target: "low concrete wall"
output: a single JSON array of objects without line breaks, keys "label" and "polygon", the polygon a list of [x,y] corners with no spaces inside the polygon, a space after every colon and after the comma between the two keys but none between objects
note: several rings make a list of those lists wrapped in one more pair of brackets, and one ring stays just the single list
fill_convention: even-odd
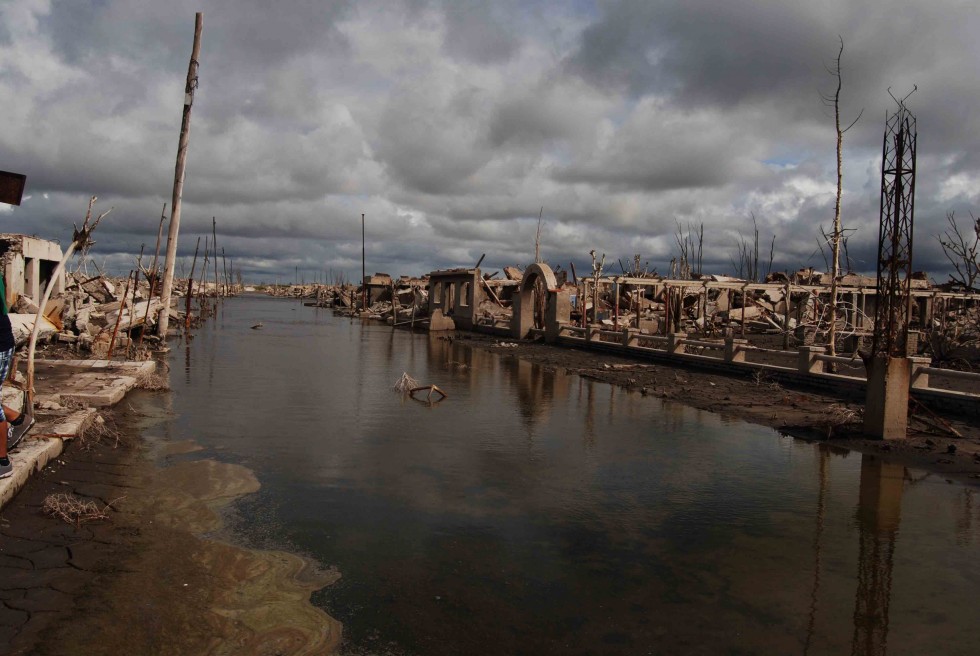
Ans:
[{"label": "low concrete wall", "polygon": [[[865,402],[868,382],[864,379],[818,371],[814,363],[822,363],[823,349],[816,347],[805,347],[800,351],[797,368],[733,360],[734,355],[732,347],[718,349],[719,356],[715,357],[688,353],[674,347],[674,353],[666,349],[678,339],[657,339],[665,345],[664,349],[626,345],[607,341],[562,335],[557,342],[561,346],[606,352],[632,358],[651,361],[671,366],[685,367],[743,377],[748,377],[760,372],[775,382],[793,387],[814,390],[849,401]],[[961,416],[980,416],[980,397],[961,392],[928,388],[912,388],[911,396],[921,401],[931,409]],[[592,330],[595,335],[611,333],[610,331]]]}]

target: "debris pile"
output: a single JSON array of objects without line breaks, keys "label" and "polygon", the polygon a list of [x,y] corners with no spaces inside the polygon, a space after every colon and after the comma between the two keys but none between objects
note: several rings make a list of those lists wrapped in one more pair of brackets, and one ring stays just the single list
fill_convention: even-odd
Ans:
[{"label": "debris pile", "polygon": [[[60,344],[78,353],[88,353],[97,358],[107,357],[110,346],[129,349],[132,337],[140,336],[149,345],[159,341],[152,331],[163,306],[158,296],[150,297],[150,282],[144,281],[133,285],[131,280],[114,279],[99,275],[90,278],[76,271],[66,275],[65,290],[53,295],[44,308],[39,336]],[[36,302],[30,296],[20,295],[12,305],[10,316],[17,346],[25,345],[30,337],[38,308]]]}]

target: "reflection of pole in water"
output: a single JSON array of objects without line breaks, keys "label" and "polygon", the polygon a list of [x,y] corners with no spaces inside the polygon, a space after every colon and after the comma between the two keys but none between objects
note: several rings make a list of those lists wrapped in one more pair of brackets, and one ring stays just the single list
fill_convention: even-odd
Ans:
[{"label": "reflection of pole in water", "polygon": [[969,545],[972,539],[973,515],[973,497],[975,490],[968,488],[964,488],[962,500],[962,512],[956,522],[956,541],[958,546],[964,547]]},{"label": "reflection of pole in water", "polygon": [[826,502],[828,461],[830,456],[829,451],[821,445],[818,449],[819,479],[819,489],[817,502],[816,527],[813,541],[814,557],[814,575],[804,654],[809,653],[814,633],[821,573],[822,539]]},{"label": "reflection of pole in water", "polygon": [[894,552],[900,520],[901,501],[904,483],[904,470],[902,466],[883,462],[875,456],[864,454],[862,459],[859,500],[857,515],[859,531],[858,582],[855,604],[852,655],[870,656],[886,654]]},{"label": "reflection of pole in water", "polygon": [[185,350],[185,382],[189,385],[191,382],[191,346],[189,341],[186,341],[184,346]]},{"label": "reflection of pole in water", "polygon": [[594,398],[595,384],[590,381],[586,381],[587,389],[587,398],[586,411],[584,419],[584,423],[585,429],[584,433],[585,437],[585,442],[588,447],[593,447],[595,444],[595,403]]}]

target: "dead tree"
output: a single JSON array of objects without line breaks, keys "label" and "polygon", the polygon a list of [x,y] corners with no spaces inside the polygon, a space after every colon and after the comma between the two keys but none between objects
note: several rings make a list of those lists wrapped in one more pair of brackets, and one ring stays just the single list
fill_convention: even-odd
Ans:
[{"label": "dead tree", "polygon": [[[539,211],[539,215],[537,225],[535,241],[535,263],[541,263],[540,254],[540,240],[542,221],[543,209],[543,205]],[[480,267],[478,263],[477,268]]]},{"label": "dead tree", "polygon": [[863,109],[847,128],[841,129],[840,112],[840,95],[842,87],[841,60],[844,47],[843,39],[839,36],[839,49],[833,68],[827,71],[836,78],[837,85],[833,95],[822,95],[823,102],[834,107],[836,139],[837,184],[833,230],[830,237],[831,251],[831,290],[828,342],[828,350],[830,355],[836,355],[836,339],[837,297],[838,282],[840,275],[840,256],[843,232],[841,220],[842,186],[842,151],[843,135],[857,123],[863,113]]},{"label": "dead tree", "polygon": [[704,223],[700,223],[696,232],[694,232],[690,223],[688,224],[686,235],[679,221],[675,220],[676,228],[674,235],[675,241],[678,251],[678,257],[672,261],[671,277],[676,277],[682,279],[691,279],[694,273],[699,276],[702,272],[703,240],[704,236]]},{"label": "dead tree", "polygon": [[596,258],[596,251],[593,249],[589,251],[592,259],[592,285],[593,307],[593,321],[596,321],[598,316],[598,283],[602,275],[605,258],[604,252],[598,262]]},{"label": "dead tree", "polygon": [[[739,235],[739,240],[735,251],[730,257],[736,276],[742,279],[757,282],[759,278],[759,232],[755,213],[750,214],[753,226],[753,238],[751,244],[743,235]],[[774,247],[775,236],[774,235],[771,252]],[[769,267],[771,271],[771,258]]]},{"label": "dead tree", "polygon": [[976,286],[980,276],[980,229],[980,219],[970,214],[973,232],[971,244],[971,236],[962,229],[957,222],[954,212],[950,211],[947,215],[948,228],[943,234],[935,236],[943,250],[944,255],[953,267],[954,272],[949,275],[951,284],[964,287],[966,291],[979,291]]},{"label": "dead tree", "polygon": [[55,286],[53,282],[63,274],[68,261],[77,250],[82,260],[86,258],[89,250],[94,243],[90,236],[103,218],[112,211],[113,207],[98,215],[92,223],[92,209],[98,197],[92,196],[89,202],[87,211],[81,229],[74,226],[73,237],[61,260],[50,277],[51,283],[47,285],[38,307],[29,341],[28,351],[27,380],[27,389],[30,401],[34,400],[34,356],[44,309],[47,305]]}]

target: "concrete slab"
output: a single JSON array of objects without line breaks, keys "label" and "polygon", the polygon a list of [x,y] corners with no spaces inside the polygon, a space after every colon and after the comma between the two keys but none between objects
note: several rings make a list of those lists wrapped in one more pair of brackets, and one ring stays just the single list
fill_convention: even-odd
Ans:
[{"label": "concrete slab", "polygon": [[155,361],[135,362],[124,362],[100,360],[37,360],[35,364],[37,397],[37,402],[51,401],[61,404],[74,402],[97,407],[108,407],[116,404],[136,385],[141,375],[153,373],[157,367]]},{"label": "concrete slab", "polygon": [[[35,406],[39,415],[37,424],[18,446],[9,455],[14,468],[12,476],[0,481],[0,510],[8,503],[27,482],[34,473],[39,471],[64,451],[64,441],[74,439],[96,415],[98,407],[108,407],[116,404],[136,385],[140,376],[155,371],[157,364],[153,361],[140,362],[93,360],[35,360]],[[63,406],[67,403],[82,403],[85,408],[63,417],[43,418],[44,408]],[[3,396],[9,407],[19,408],[22,394],[19,390],[4,388]]]},{"label": "concrete slab", "polygon": [[61,417],[38,423],[24,439],[9,455],[14,468],[13,473],[10,477],[0,480],[0,510],[27,484],[31,476],[40,471],[50,462],[62,454],[64,447],[64,441],[76,437],[87,424],[98,412],[93,408],[87,408],[76,412],[66,417]]}]

